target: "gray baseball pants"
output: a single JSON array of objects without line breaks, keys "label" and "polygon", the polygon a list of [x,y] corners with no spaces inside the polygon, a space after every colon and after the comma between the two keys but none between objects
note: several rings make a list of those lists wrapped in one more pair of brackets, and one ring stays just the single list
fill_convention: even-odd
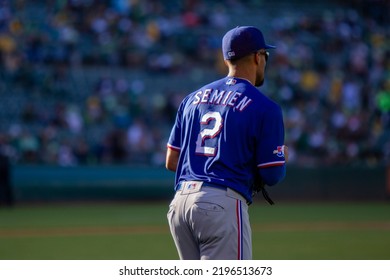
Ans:
[{"label": "gray baseball pants", "polygon": [[248,212],[248,206],[245,199],[238,193],[228,188],[224,189],[207,186],[207,183],[196,181],[181,182],[181,189],[177,191],[170,205],[167,216],[171,233],[181,260],[237,260],[252,259],[252,249],[251,230]]}]

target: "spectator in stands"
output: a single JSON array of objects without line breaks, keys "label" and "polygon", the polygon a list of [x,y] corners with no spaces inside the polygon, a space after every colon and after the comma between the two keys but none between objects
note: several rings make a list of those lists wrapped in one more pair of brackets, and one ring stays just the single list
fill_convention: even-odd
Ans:
[{"label": "spectator in stands", "polygon": [[[188,72],[187,83],[193,79],[211,80],[203,72],[214,67],[216,75],[222,66],[214,58],[219,46],[218,38],[239,17],[235,13],[251,15],[260,7],[262,17],[270,23],[268,32],[274,33],[278,47],[268,72],[269,78],[264,86],[270,88],[274,98],[282,103],[286,121],[286,138],[290,151],[290,162],[297,164],[382,164],[390,153],[388,97],[390,63],[388,1],[376,0],[375,5],[345,0],[329,9],[321,9],[312,15],[302,15],[302,2],[289,10],[287,15],[272,17],[267,13],[267,7],[250,1],[228,0],[229,10],[224,1],[121,1],[18,1],[0,0],[0,147],[15,163],[59,164],[64,165],[104,163],[151,164],[163,165],[160,148],[164,146],[181,93],[168,83],[180,82],[177,76]],[[156,83],[147,83],[137,75],[117,77],[114,70],[125,68],[151,77]],[[166,84],[158,83],[154,77],[162,77]],[[95,69],[107,69],[100,72]]]}]

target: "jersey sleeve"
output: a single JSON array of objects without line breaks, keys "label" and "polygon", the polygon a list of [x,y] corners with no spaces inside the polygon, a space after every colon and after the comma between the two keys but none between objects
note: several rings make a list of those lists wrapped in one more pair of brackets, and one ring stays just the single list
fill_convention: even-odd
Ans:
[{"label": "jersey sleeve", "polygon": [[177,112],[175,122],[172,128],[169,139],[167,145],[168,148],[176,151],[180,151],[181,150],[181,146],[182,122],[182,116],[184,103],[183,101]]},{"label": "jersey sleeve", "polygon": [[269,110],[265,111],[262,117],[260,125],[257,144],[256,155],[257,166],[264,181],[267,185],[273,185],[280,181],[285,175],[284,137],[284,126],[281,108],[276,103]]}]

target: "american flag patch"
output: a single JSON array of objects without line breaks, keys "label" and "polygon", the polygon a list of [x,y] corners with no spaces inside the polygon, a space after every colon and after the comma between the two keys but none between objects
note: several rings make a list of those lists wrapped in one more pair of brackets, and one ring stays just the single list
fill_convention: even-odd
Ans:
[{"label": "american flag patch", "polygon": [[236,79],[232,78],[230,79],[228,79],[226,83],[226,85],[235,85],[237,81]]}]

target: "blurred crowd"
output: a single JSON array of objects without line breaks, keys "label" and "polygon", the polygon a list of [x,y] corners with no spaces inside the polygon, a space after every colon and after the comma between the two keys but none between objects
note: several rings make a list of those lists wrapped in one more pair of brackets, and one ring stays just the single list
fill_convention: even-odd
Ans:
[{"label": "blurred crowd", "polygon": [[126,0],[11,1],[0,0],[0,151],[17,164],[53,164],[65,166],[89,164],[122,164],[162,166],[165,161],[166,144],[178,105],[183,97],[204,83],[226,75],[220,49],[222,35],[229,29],[240,23],[240,17],[253,18],[253,24],[264,30],[268,42],[278,47],[271,54],[262,91],[281,104],[285,119],[286,143],[290,148],[290,161],[296,165],[321,166],[340,164],[385,164],[390,158],[390,54],[389,3],[383,0],[363,1],[343,1],[329,5],[328,1],[323,1],[323,8],[305,13],[305,1],[300,1],[276,12],[260,2],[231,0],[223,1],[190,0],[148,1]]}]

